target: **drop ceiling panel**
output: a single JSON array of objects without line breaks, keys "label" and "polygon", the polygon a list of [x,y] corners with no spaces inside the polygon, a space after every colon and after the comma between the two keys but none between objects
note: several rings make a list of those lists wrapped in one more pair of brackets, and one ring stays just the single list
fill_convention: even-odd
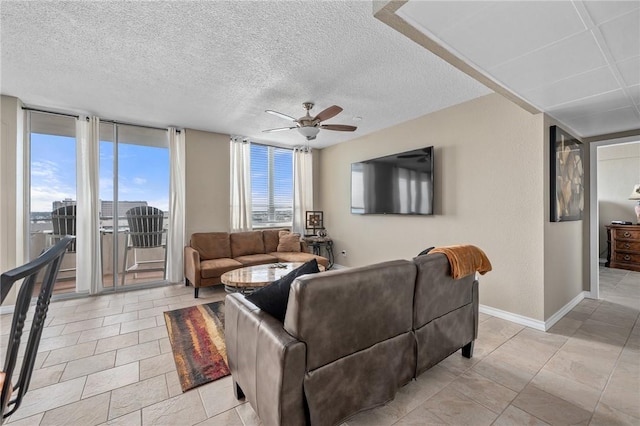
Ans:
[{"label": "drop ceiling panel", "polygon": [[548,108],[595,95],[605,92],[609,92],[618,89],[619,85],[614,76],[610,68],[605,66],[594,70],[572,76],[568,78],[546,86],[530,91],[524,92],[525,97],[538,106],[542,108]]},{"label": "drop ceiling panel", "polygon": [[561,2],[549,2],[547,8],[542,9],[537,4],[529,2],[506,2],[506,4],[482,10],[463,26],[458,27],[443,33],[444,39],[470,60],[483,68],[490,69],[498,65],[536,50],[584,30],[584,25],[576,13],[571,3]]},{"label": "drop ceiling panel", "polygon": [[629,123],[636,123],[636,129],[640,120],[640,115],[635,107],[629,107],[623,109],[607,111],[591,115],[562,120],[562,122],[573,128],[581,129],[581,132],[587,135],[598,135],[619,132],[629,130]]},{"label": "drop ceiling panel", "polygon": [[[453,56],[469,65],[459,67],[482,81],[480,74],[489,78],[488,86],[500,92],[505,88],[536,109],[548,113],[565,124],[580,137],[595,136],[613,131],[640,130],[640,1],[603,1],[587,0],[473,2],[469,3],[409,0],[394,12],[411,26],[439,44]],[[398,26],[400,32],[410,36],[411,31]],[[457,64],[456,60],[449,58],[449,62]]]},{"label": "drop ceiling panel", "polygon": [[592,114],[595,111],[604,111],[615,110],[632,106],[632,102],[625,94],[621,88],[614,91],[578,100],[554,107],[548,108],[548,112],[557,118],[565,118],[569,119]]},{"label": "drop ceiling panel", "polygon": [[568,77],[601,67],[607,64],[597,44],[595,39],[590,31],[585,31],[581,33],[542,49],[521,57],[490,70],[497,78],[508,86],[513,88],[520,93],[557,82]]},{"label": "drop ceiling panel", "polygon": [[616,65],[626,85],[629,86],[640,84],[640,55],[635,57],[618,63]]},{"label": "drop ceiling panel", "polygon": [[627,14],[607,22],[603,24],[599,27],[615,61],[621,61],[628,58],[638,56],[640,49],[640,10],[636,10]]},{"label": "drop ceiling panel", "polygon": [[446,30],[455,31],[460,27],[464,27],[467,21],[479,12],[492,6],[499,2],[485,1],[431,1],[427,2],[421,1],[410,1],[401,7],[397,14],[405,19],[410,20],[415,27],[421,27],[428,30],[433,34],[440,37]]},{"label": "drop ceiling panel", "polygon": [[585,1],[587,2],[582,2],[588,11],[592,19],[596,25],[600,24],[611,19],[627,13],[633,10],[640,8],[640,1]]}]

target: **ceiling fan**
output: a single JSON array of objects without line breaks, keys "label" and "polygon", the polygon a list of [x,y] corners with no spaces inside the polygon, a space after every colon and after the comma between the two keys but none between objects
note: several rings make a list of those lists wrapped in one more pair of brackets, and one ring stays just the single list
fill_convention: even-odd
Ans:
[{"label": "ceiling fan", "polygon": [[314,104],[310,102],[304,102],[303,107],[306,111],[306,115],[297,119],[288,115],[272,110],[266,110],[266,112],[296,123],[295,126],[286,127],[263,130],[263,132],[275,132],[296,129],[308,140],[314,140],[321,129],[340,131],[354,131],[358,128],[350,125],[332,124],[322,124],[320,123],[331,118],[340,113],[343,109],[336,105],[331,106],[322,111],[314,117],[310,116],[309,111],[313,108]]}]

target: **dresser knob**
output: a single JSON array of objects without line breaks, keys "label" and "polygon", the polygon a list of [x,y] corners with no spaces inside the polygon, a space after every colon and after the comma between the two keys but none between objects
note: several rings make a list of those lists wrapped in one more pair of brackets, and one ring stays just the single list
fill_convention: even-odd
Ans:
[{"label": "dresser knob", "polygon": [[625,243],[624,246],[624,248],[628,249],[630,248],[630,244],[629,243]]},{"label": "dresser knob", "polygon": [[631,235],[631,233],[627,231],[625,231],[623,235],[625,236],[623,237],[630,237]]},{"label": "dresser knob", "polygon": [[629,261],[631,258],[631,256],[629,255],[625,255],[624,258],[624,260]]}]

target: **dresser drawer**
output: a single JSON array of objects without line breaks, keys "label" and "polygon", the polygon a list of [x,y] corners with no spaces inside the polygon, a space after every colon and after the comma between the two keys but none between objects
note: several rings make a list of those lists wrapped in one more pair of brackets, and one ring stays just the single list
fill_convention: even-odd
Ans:
[{"label": "dresser drawer", "polygon": [[616,263],[635,263],[640,264],[640,253],[637,254],[620,252],[616,252],[613,259]]},{"label": "dresser drawer", "polygon": [[640,253],[640,241],[626,241],[622,240],[624,241],[616,241],[615,244],[615,250],[618,251],[627,251],[636,252]]},{"label": "dresser drawer", "polygon": [[634,229],[615,229],[615,239],[619,240],[620,239],[627,239],[636,240],[640,241],[640,230]]}]

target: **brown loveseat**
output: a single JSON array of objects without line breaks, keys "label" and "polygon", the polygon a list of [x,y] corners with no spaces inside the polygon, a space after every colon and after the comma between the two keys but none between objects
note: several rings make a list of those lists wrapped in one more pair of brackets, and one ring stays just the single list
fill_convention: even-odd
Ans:
[{"label": "brown loveseat", "polygon": [[[194,297],[198,297],[199,288],[219,284],[221,275],[228,271],[248,266],[281,262],[304,262],[316,258],[319,264],[328,267],[329,262],[326,258],[308,253],[306,244],[301,241],[293,246],[285,247],[284,241],[281,245],[280,231],[289,231],[285,229],[270,229],[266,230],[231,233],[225,232],[218,232],[196,233],[192,234],[190,244],[184,248],[184,265],[185,285],[194,285]],[[288,251],[281,251],[284,247]]]},{"label": "brown loveseat", "polygon": [[471,357],[478,326],[478,283],[475,279],[475,273],[456,280],[451,277],[449,261],[443,253],[416,257],[413,261],[397,260],[364,267],[337,270],[302,276],[296,279],[291,286],[284,324],[260,309],[239,294],[227,295],[225,305],[225,335],[227,355],[237,397],[245,396],[265,426],[284,425],[336,425],[357,412],[377,406],[393,399],[398,389],[423,372],[461,348],[463,356]]}]

